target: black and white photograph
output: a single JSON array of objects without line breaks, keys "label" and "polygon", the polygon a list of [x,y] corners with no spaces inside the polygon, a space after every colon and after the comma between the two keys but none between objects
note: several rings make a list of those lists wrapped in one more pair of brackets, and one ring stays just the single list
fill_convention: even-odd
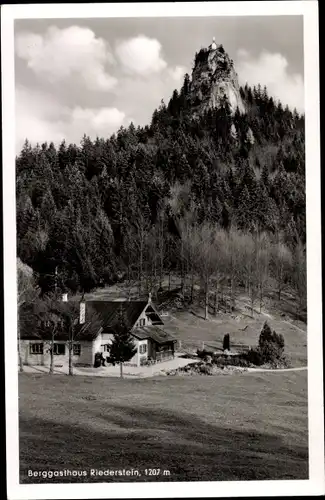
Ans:
[{"label": "black and white photograph", "polygon": [[6,370],[8,499],[12,500],[44,498],[134,498],[138,497],[324,495],[324,456],[322,338],[318,38],[318,2],[284,2],[208,2],[188,4],[75,4],[4,6],[2,22],[4,175],[5,365]]}]

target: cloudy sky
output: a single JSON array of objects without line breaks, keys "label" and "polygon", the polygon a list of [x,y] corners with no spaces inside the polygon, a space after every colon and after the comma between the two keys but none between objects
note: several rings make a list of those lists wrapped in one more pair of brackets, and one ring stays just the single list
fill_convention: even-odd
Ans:
[{"label": "cloudy sky", "polygon": [[304,111],[303,84],[303,18],[299,16],[233,17],[187,18],[54,19],[20,20],[15,22],[16,140],[18,151],[26,137],[32,142],[52,141],[57,142],[65,138],[67,142],[79,142],[84,133],[92,137],[108,137],[122,125],[126,126],[132,121],[137,125],[149,123],[154,109],[158,107],[162,98],[167,102],[173,90],[181,87],[184,73],[191,73],[195,51],[210,44],[213,36],[222,44],[234,62],[240,83],[267,85],[270,94],[300,111]]}]

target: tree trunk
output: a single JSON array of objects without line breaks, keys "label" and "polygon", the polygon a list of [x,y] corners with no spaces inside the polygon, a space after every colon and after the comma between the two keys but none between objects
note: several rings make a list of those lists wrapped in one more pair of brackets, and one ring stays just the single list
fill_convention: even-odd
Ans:
[{"label": "tree trunk", "polygon": [[118,363],[120,364],[120,378],[123,378],[123,362]]},{"label": "tree trunk", "polygon": [[254,318],[254,298],[255,298],[253,294],[254,294],[253,288],[251,287],[250,286],[250,291],[251,307],[251,317]]},{"label": "tree trunk", "polygon": [[194,293],[194,273],[192,270],[191,277],[191,283],[190,300],[191,304],[193,303]]},{"label": "tree trunk", "polygon": [[181,287],[180,285],[182,296],[184,293],[184,276],[183,271],[183,267],[182,265],[181,272]]},{"label": "tree trunk", "polygon": [[282,263],[280,263],[280,266],[278,272],[278,299],[279,303],[281,301],[281,297],[282,289],[284,278],[284,268]]},{"label": "tree trunk", "polygon": [[130,285],[130,265],[128,260],[127,267],[127,283],[129,287]]},{"label": "tree trunk", "polygon": [[171,287],[171,270],[169,270],[169,276],[168,280],[169,278],[168,285],[168,290],[170,293]]},{"label": "tree trunk", "polygon": [[72,376],[73,374],[73,365],[72,361],[73,343],[73,331],[71,331],[71,335],[69,345],[69,375]]},{"label": "tree trunk", "polygon": [[160,251],[160,257],[159,268],[160,266],[159,273],[159,288],[162,289],[163,285],[164,267],[164,256],[163,247],[161,244]]},{"label": "tree trunk", "polygon": [[208,315],[209,301],[209,286],[208,279],[206,280],[205,289],[205,320],[207,320],[209,319]]},{"label": "tree trunk", "polygon": [[156,289],[157,287],[157,280],[158,282],[157,275],[157,266],[156,259],[154,259],[154,264],[153,281],[152,288]]},{"label": "tree trunk", "polygon": [[230,297],[230,312],[232,312],[232,310],[234,307],[234,280],[235,279],[231,278],[231,282]]},{"label": "tree trunk", "polygon": [[52,376],[54,369],[54,332],[52,332],[51,344],[50,349],[50,365],[49,374],[51,374]]},{"label": "tree trunk", "polygon": [[146,288],[145,289],[147,295],[149,291],[149,281],[148,270],[146,270],[145,285]]},{"label": "tree trunk", "polygon": [[184,294],[184,270],[183,253],[183,240],[181,243],[181,293]]},{"label": "tree trunk", "polygon": [[140,272],[139,270],[138,279],[138,295],[140,299],[141,296],[141,277]]},{"label": "tree trunk", "polygon": [[219,308],[219,284],[217,280],[217,288],[215,294],[214,301],[215,299],[214,308],[214,313],[216,316]]},{"label": "tree trunk", "polygon": [[72,341],[69,346],[69,375],[71,376],[73,375],[73,371],[72,356]]},{"label": "tree trunk", "polygon": [[21,351],[21,343],[20,332],[19,317],[18,320],[17,329],[18,347],[18,353],[19,365],[19,369],[21,373],[24,372],[22,356]]},{"label": "tree trunk", "polygon": [[141,298],[142,290],[142,284],[143,266],[143,243],[141,240],[140,247],[140,251],[139,268],[139,295]]}]

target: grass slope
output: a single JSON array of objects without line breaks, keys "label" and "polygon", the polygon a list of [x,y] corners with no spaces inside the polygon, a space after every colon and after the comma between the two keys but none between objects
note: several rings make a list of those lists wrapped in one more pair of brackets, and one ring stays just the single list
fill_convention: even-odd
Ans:
[{"label": "grass slope", "polygon": [[[268,321],[270,327],[278,333],[283,335],[285,340],[285,351],[292,367],[301,367],[307,365],[307,327],[306,322],[297,320],[295,316],[296,302],[291,294],[283,291],[281,301],[277,301],[277,294],[272,290],[268,292],[268,296],[265,300],[266,304],[261,314],[256,309],[253,319],[250,315],[249,297],[242,291],[236,295],[236,310],[231,314],[220,311],[215,317],[212,305],[210,308],[209,321],[204,321],[204,308],[198,304],[198,299],[194,304],[183,309],[171,308],[166,308],[171,315],[162,318],[165,324],[164,329],[172,334],[178,339],[182,341],[182,349],[186,351],[201,349],[203,341],[206,348],[218,349],[222,348],[223,338],[226,333],[230,334],[231,347],[235,349],[241,347],[256,346],[264,322]],[[122,284],[97,290],[86,296],[86,300],[117,300],[122,297],[126,298],[131,291],[131,297],[136,298],[137,288],[129,288],[126,284]],[[180,284],[173,278],[174,292]]]},{"label": "grass slope", "polygon": [[183,349],[190,348],[194,349],[201,348],[203,340],[205,348],[222,349],[223,342],[223,338],[226,333],[230,334],[231,349],[247,348],[249,346],[257,346],[260,333],[264,323],[267,320],[271,328],[279,334],[283,334],[285,341],[285,352],[289,360],[292,367],[301,367],[307,365],[307,332],[294,325],[279,318],[273,317],[270,319],[264,316],[259,316],[253,319],[248,317],[242,317],[239,319],[235,319],[230,316],[225,314],[218,317],[211,316],[209,321],[205,321],[200,315],[186,311],[174,312],[168,317],[163,318],[165,324],[164,328],[182,342]]},{"label": "grass slope", "polygon": [[[177,377],[137,380],[101,379],[77,377],[51,377],[47,375],[19,375],[20,408],[20,452],[21,482],[52,482],[57,480],[28,478],[28,470],[99,469],[140,469],[142,477],[133,477],[131,481],[255,480],[270,479],[306,479],[308,475],[307,382],[307,372],[283,373],[236,374],[211,377]],[[78,478],[59,478],[58,481],[130,481],[129,477],[90,477]],[[171,476],[144,476],[144,468],[157,468],[169,470]]]}]

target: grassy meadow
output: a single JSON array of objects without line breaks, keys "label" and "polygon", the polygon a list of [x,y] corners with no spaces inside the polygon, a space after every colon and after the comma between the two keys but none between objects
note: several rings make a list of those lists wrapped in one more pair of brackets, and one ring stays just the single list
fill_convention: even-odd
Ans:
[{"label": "grassy meadow", "polygon": [[[132,477],[131,481],[166,481],[304,479],[308,478],[307,378],[307,371],[280,373],[246,373],[215,376],[167,377],[140,380],[39,375],[19,375],[20,433],[20,482],[127,481],[128,477],[90,477],[49,479],[28,477],[28,470],[72,470],[108,469],[137,469],[142,473],[141,477]],[[147,468],[157,468],[171,472],[168,476],[147,476],[142,472]]]}]

